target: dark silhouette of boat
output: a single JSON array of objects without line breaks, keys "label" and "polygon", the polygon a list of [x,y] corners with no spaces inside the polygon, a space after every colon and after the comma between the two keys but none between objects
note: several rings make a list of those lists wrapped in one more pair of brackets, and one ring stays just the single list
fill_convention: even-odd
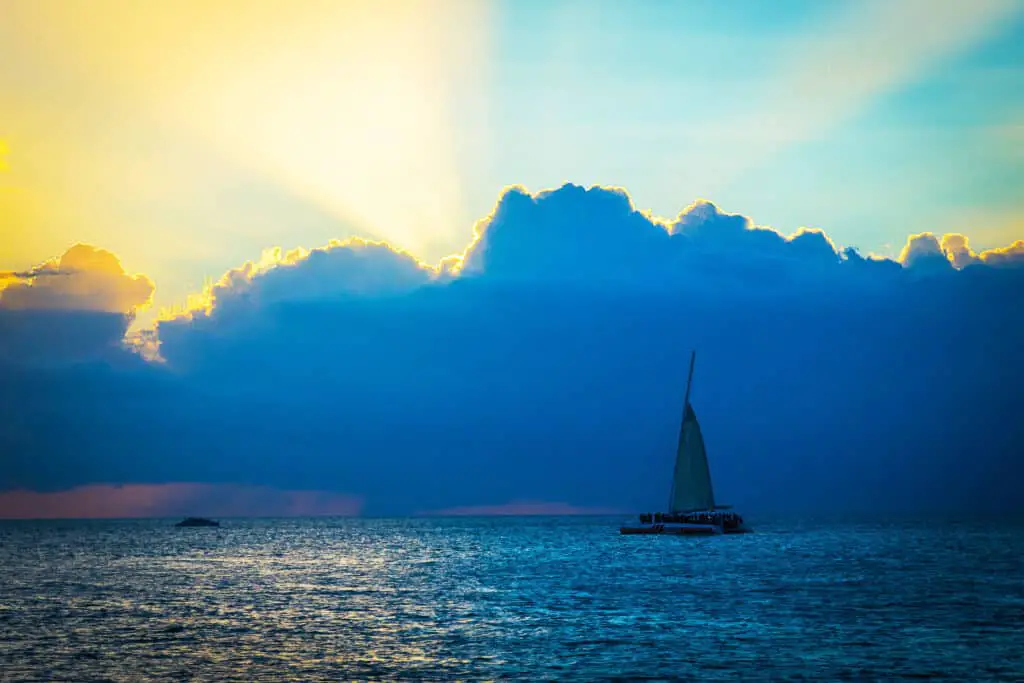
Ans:
[{"label": "dark silhouette of boat", "polygon": [[205,518],[193,517],[189,517],[175,524],[176,527],[218,527],[220,526],[219,522]]},{"label": "dark silhouette of boat", "polygon": [[638,524],[625,524],[619,528],[621,534],[705,535],[743,533],[749,531],[742,517],[731,510],[731,505],[718,505],[715,501],[705,445],[697,418],[689,401],[696,352],[692,352],[684,402],[684,408],[677,449],[677,453],[669,499],[668,512],[640,514]]}]

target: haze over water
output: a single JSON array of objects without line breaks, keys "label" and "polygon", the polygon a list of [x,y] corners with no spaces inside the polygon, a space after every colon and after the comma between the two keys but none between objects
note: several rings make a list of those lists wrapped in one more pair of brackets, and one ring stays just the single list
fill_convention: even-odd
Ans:
[{"label": "haze over water", "polygon": [[654,678],[676,680],[897,680],[911,677],[958,681],[1024,679],[1024,523],[1007,521],[828,522],[790,519],[750,519],[757,532],[743,536],[711,538],[623,537],[616,532],[622,517],[398,519],[229,519],[218,529],[175,529],[171,520],[0,522],[0,681],[271,680],[586,680]]}]

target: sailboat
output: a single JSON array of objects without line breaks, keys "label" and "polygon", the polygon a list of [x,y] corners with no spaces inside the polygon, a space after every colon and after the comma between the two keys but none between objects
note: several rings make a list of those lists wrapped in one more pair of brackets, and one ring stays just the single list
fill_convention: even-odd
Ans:
[{"label": "sailboat", "polygon": [[698,420],[689,399],[695,361],[695,350],[691,355],[673,477],[669,497],[668,511],[664,513],[643,513],[639,515],[639,523],[622,525],[620,534],[710,535],[747,532],[741,516],[731,511],[731,506],[716,505],[705,446]]}]

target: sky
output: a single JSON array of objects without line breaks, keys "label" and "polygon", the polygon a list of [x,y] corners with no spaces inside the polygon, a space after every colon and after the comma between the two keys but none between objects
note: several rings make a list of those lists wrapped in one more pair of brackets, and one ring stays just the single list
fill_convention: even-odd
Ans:
[{"label": "sky", "polygon": [[[0,5],[0,403],[0,516],[126,516],[164,514],[364,514],[628,511],[660,505],[679,415],[679,377],[690,348],[698,349],[696,404],[723,491],[752,508],[858,509],[879,498],[911,509],[1015,504],[1006,477],[1022,470],[1019,454],[1024,240],[1024,5],[1017,0],[860,2],[282,2],[76,3],[5,0]],[[978,449],[978,471],[965,475],[962,453]]]}]

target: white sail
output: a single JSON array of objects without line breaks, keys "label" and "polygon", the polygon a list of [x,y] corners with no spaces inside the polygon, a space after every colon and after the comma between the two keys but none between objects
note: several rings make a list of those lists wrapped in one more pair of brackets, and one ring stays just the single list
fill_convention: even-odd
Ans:
[{"label": "white sail", "polygon": [[697,418],[689,400],[696,354],[692,351],[684,401],[684,412],[680,431],[675,465],[669,503],[669,512],[676,513],[698,510],[713,510],[715,506],[710,474],[705,447]]},{"label": "white sail", "polygon": [[711,479],[704,443],[697,418],[691,405],[687,402],[681,429],[675,465],[669,512],[678,513],[696,510],[714,510],[715,504]]}]

